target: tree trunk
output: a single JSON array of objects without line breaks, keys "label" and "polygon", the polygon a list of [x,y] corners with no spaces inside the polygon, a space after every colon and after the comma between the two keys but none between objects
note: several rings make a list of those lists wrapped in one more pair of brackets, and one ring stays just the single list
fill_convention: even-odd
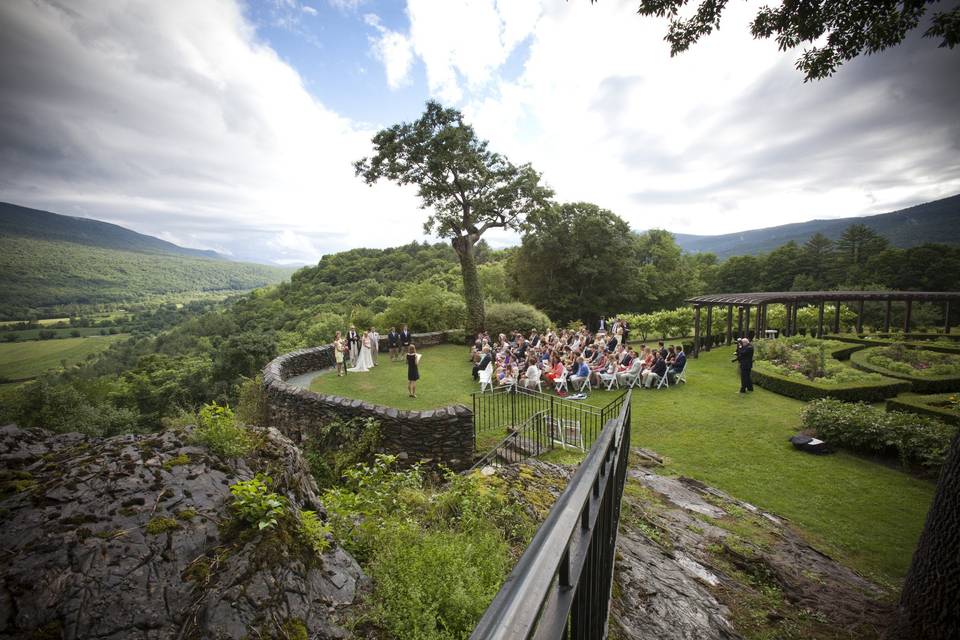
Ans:
[{"label": "tree trunk", "polygon": [[892,639],[928,640],[960,637],[960,431],[954,438],[942,469],[933,500],[904,584],[897,610],[897,620],[887,637]]},{"label": "tree trunk", "polygon": [[474,243],[467,237],[460,237],[452,239],[452,245],[460,261],[467,315],[466,322],[466,328],[471,334],[471,338],[484,329],[485,322],[484,301],[478,275],[474,251]]}]

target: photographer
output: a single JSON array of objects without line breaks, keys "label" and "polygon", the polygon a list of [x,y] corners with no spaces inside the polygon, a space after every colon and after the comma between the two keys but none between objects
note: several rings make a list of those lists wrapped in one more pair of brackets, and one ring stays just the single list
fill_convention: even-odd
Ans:
[{"label": "photographer", "polygon": [[741,383],[740,393],[752,392],[753,390],[751,375],[753,361],[754,349],[748,338],[741,338],[737,340],[737,348],[735,358],[730,362],[738,362],[740,371]]}]

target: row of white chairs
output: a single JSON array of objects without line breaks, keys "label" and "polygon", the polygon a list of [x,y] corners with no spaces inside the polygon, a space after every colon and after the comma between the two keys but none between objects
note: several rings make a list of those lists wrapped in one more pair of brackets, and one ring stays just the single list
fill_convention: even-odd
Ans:
[{"label": "row of white chairs", "polygon": [[[600,373],[601,386],[609,391],[615,388],[621,388],[621,381],[625,388],[633,389],[641,384],[641,373],[624,373]],[[578,392],[591,391],[593,387],[590,381],[590,377],[570,376],[566,370],[552,382],[558,395],[562,390],[569,393],[571,387]],[[494,391],[493,372],[495,371],[491,362],[485,369],[478,372],[482,393],[486,390]],[[523,386],[532,389],[535,384],[538,391],[542,392],[541,372],[538,368],[536,378],[527,378]],[[670,386],[669,375],[658,376],[656,390]],[[687,382],[686,378],[687,366],[675,377],[674,386]],[[518,383],[515,379],[510,385],[516,387]]]}]

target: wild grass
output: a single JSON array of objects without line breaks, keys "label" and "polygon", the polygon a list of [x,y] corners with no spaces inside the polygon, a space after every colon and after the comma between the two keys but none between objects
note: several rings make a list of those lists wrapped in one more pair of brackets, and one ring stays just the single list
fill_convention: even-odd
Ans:
[{"label": "wild grass", "polygon": [[107,349],[111,343],[129,337],[122,334],[110,336],[96,336],[16,343],[0,343],[0,379],[17,380],[34,377],[52,369],[60,369],[64,360],[68,367],[84,360],[88,355],[98,353]]}]

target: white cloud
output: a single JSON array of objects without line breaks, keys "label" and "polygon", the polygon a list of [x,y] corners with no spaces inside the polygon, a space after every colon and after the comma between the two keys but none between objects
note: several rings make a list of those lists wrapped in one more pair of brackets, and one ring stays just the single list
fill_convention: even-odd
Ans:
[{"label": "white cloud", "polygon": [[370,38],[372,53],[384,64],[388,85],[393,90],[409,84],[409,74],[413,61],[413,52],[409,39],[402,34],[391,30],[382,25],[380,18],[375,14],[364,14],[365,23],[375,28],[380,35],[375,38]]},{"label": "white cloud", "polygon": [[309,15],[314,16],[318,16],[318,11],[314,7],[307,5],[302,5],[301,10]]},{"label": "white cloud", "polygon": [[330,6],[341,11],[348,12],[356,11],[362,5],[366,4],[367,0],[328,0]]},{"label": "white cloud", "polygon": [[[272,50],[257,41],[253,30],[234,1],[130,2],[119,5],[93,1],[69,3],[69,9],[41,3],[0,3],[0,88],[0,199],[70,214],[90,215],[156,234],[174,228],[195,246],[224,246],[238,256],[266,254],[279,243],[309,259],[308,253],[354,246],[389,246],[420,237],[418,224],[400,224],[422,218],[411,190],[384,184],[369,188],[353,175],[352,161],[370,153],[371,130],[362,128],[319,103],[305,89],[299,75]],[[264,234],[276,236],[273,245],[264,248]]]}]

